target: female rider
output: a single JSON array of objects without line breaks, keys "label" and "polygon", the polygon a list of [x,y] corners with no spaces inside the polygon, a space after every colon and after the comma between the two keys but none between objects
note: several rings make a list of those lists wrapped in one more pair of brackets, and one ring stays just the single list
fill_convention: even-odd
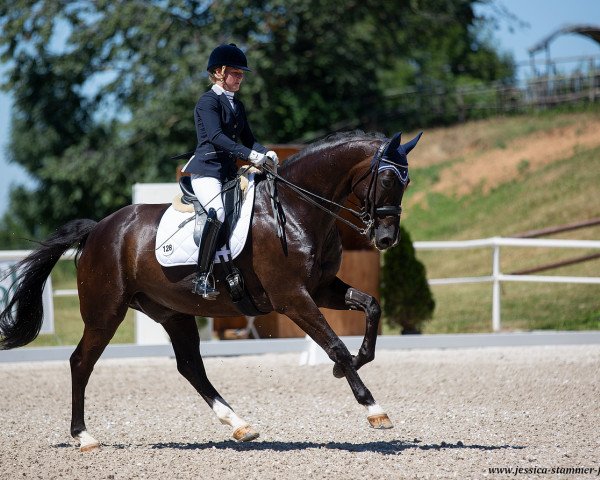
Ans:
[{"label": "female rider", "polygon": [[278,158],[274,151],[269,151],[255,139],[249,126],[243,103],[233,96],[239,90],[245,71],[249,71],[246,56],[235,44],[217,46],[210,55],[207,68],[212,88],[202,95],[196,105],[194,115],[198,143],[193,156],[183,168],[182,172],[190,173],[192,187],[196,196],[208,214],[200,245],[197,274],[192,291],[209,300],[214,300],[218,294],[212,276],[212,269],[219,229],[226,216],[221,195],[222,184],[235,177],[237,172],[236,161],[237,157],[249,161],[256,166],[261,166],[268,160],[277,166]]}]

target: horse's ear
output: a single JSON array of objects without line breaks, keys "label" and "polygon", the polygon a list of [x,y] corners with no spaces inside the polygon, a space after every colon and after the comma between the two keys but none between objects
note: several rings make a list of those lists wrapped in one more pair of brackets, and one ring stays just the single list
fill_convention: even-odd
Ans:
[{"label": "horse's ear", "polygon": [[408,154],[416,145],[420,139],[423,133],[424,132],[420,132],[417,136],[402,146],[404,150],[405,154]]},{"label": "horse's ear", "polygon": [[391,158],[397,151],[400,146],[401,136],[402,132],[397,132],[391,140],[384,153],[384,157]]}]

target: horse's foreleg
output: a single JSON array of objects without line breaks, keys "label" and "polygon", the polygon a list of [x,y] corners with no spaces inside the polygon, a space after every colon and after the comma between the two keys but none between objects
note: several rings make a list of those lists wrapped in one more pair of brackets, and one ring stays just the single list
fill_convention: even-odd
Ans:
[{"label": "horse's foreleg", "polygon": [[[376,299],[368,294],[353,288],[349,288],[345,296],[345,303],[351,309],[356,310],[360,308],[365,312],[366,318],[366,327],[363,341],[357,355],[353,361],[355,368],[358,369],[365,364],[373,361],[375,354],[375,350],[378,331],[381,314],[381,309]],[[336,370],[337,364],[334,368],[334,375],[340,379],[342,374],[341,368]]]},{"label": "horse's foreleg", "polygon": [[221,423],[231,426],[233,430],[233,438],[238,441],[248,441],[256,439],[259,435],[247,422],[238,416],[223,398],[219,394],[208,379],[199,350],[199,336],[197,327],[193,316],[176,314],[161,323],[169,335],[171,339],[176,358],[178,371],[186,378],[210,406]]},{"label": "horse's foreleg", "polygon": [[369,422],[371,427],[385,429],[394,427],[387,415],[377,403],[368,389],[361,380],[353,363],[353,358],[348,349],[332,329],[316,305],[311,300],[306,304],[300,305],[295,309],[287,308],[284,313],[299,326],[324,350],[334,363],[339,367],[346,378],[357,401],[367,409]]},{"label": "horse's foreleg", "polygon": [[[353,364],[357,370],[365,364],[371,362],[375,356],[375,349],[381,314],[381,309],[376,299],[372,296],[366,293],[351,287],[336,277],[330,286],[318,292],[316,299],[317,304],[322,307],[340,310],[350,309],[355,310],[361,309],[365,312],[366,318],[366,326],[363,341],[357,355],[353,357]],[[333,369],[333,373],[337,378],[341,378],[345,375],[340,365],[336,363]]]}]

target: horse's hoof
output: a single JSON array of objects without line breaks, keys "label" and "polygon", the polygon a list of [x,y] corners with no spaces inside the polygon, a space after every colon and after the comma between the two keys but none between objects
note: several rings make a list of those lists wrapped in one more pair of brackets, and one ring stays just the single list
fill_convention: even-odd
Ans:
[{"label": "horse's hoof", "polygon": [[250,425],[246,425],[236,429],[233,433],[233,437],[236,441],[241,442],[246,442],[251,441],[259,437],[259,433],[253,429]]},{"label": "horse's hoof", "polygon": [[100,444],[97,440],[87,433],[88,432],[83,431],[76,437],[80,443],[79,450],[82,452],[86,452],[94,450],[99,448]]},{"label": "horse's hoof", "polygon": [[81,453],[82,452],[88,452],[97,449],[99,449],[100,445],[99,442],[94,442],[96,443],[93,443],[85,445],[80,445],[79,449]]},{"label": "horse's hoof", "polygon": [[372,415],[367,417],[371,427],[377,429],[389,429],[393,428],[393,425],[389,418],[387,414],[383,413],[383,414]]},{"label": "horse's hoof", "polygon": [[334,364],[333,370],[333,374],[335,378],[344,378],[345,376],[345,375],[342,368],[339,364]]}]

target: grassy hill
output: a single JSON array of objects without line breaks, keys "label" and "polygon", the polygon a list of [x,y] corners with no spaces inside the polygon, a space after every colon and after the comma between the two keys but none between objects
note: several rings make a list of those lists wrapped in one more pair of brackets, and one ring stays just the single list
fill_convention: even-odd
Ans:
[{"label": "grassy hill", "polygon": [[[484,238],[494,236],[511,236],[524,231],[600,217],[600,109],[581,113],[552,113],[485,120],[445,129],[426,131],[419,145],[410,156],[412,185],[406,195],[403,223],[414,240],[439,240]],[[600,285],[511,283],[502,285],[502,323],[505,330],[550,328],[573,329],[600,329]],[[491,284],[432,287],[438,304],[433,319],[424,329],[428,332],[491,331]],[[489,275],[491,271],[491,251],[487,249],[417,253],[426,266],[429,278]],[[598,251],[506,248],[502,250],[501,270],[505,273]],[[600,259],[588,263],[542,272],[546,275],[600,276]],[[600,239],[600,226],[556,235],[550,238]]]}]

